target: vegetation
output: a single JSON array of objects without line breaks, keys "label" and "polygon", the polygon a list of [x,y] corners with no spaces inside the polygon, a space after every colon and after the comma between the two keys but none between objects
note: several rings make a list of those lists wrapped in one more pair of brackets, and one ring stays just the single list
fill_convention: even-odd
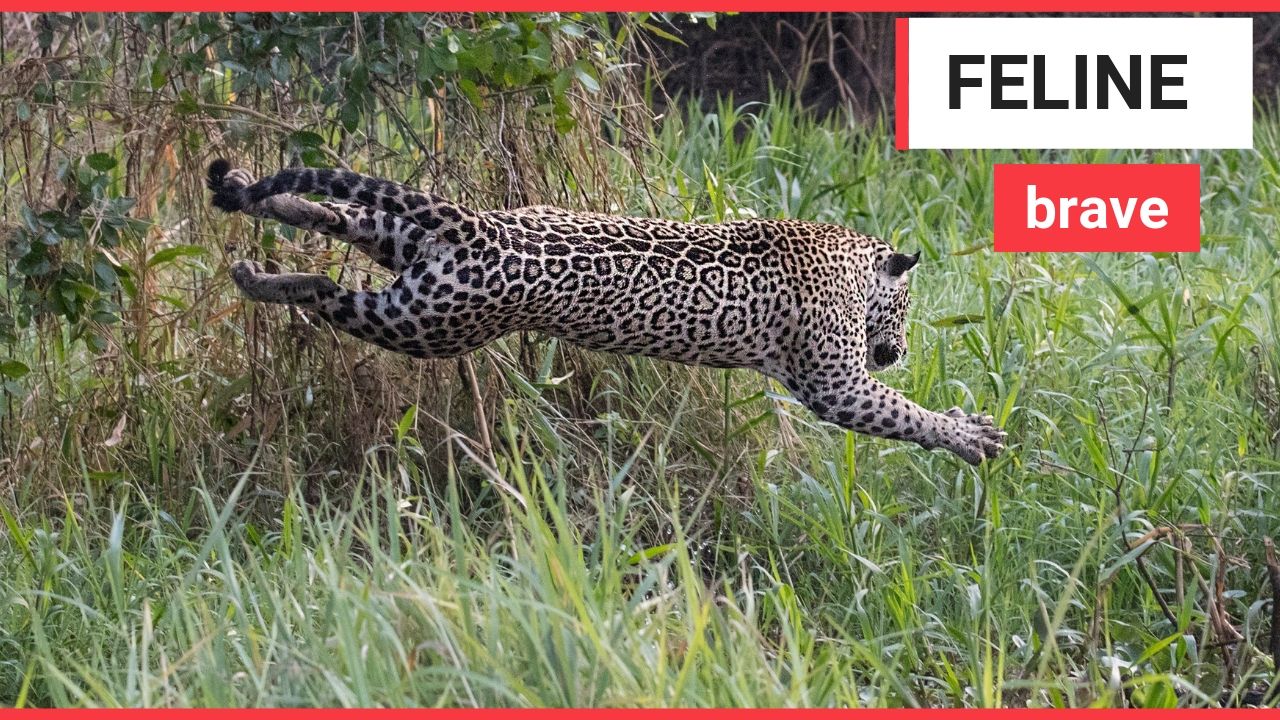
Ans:
[{"label": "vegetation", "polygon": [[[800,113],[783,94],[766,105],[678,106],[654,119],[640,45],[673,29],[662,16],[4,16],[0,95],[3,211],[7,256],[0,288],[0,702],[15,705],[450,705],[1183,706],[1265,702],[1276,672],[1264,543],[1280,534],[1280,279],[1280,116],[1259,117],[1255,152],[895,152],[887,127]],[[541,337],[511,337],[463,361],[415,362],[361,345],[285,309],[241,303],[224,269],[247,255],[377,283],[380,272],[332,241],[211,212],[200,178],[208,159],[226,154],[266,175],[286,163],[336,164],[429,185],[482,208],[533,202],[710,221],[753,214],[846,223],[921,252],[908,362],[885,377],[927,407],[985,408],[1010,432],[1010,450],[977,470],[944,453],[851,434],[822,423],[761,376],[586,353]],[[1205,240],[1199,255],[996,255],[990,248],[993,162],[1200,162]]]}]

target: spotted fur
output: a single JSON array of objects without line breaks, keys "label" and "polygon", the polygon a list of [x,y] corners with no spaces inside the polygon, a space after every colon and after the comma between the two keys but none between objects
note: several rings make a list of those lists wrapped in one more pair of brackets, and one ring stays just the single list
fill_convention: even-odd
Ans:
[{"label": "spotted fur", "polygon": [[[230,275],[245,295],[260,302],[291,304],[315,312],[340,329],[387,349],[425,359],[466,354],[512,331],[540,331],[598,351],[643,355],[695,365],[752,369],[777,379],[822,419],[864,434],[915,442],[928,449],[944,447],[973,465],[1000,454],[1004,435],[988,415],[930,412],[868,374],[898,362],[904,355],[909,273],[919,257],[899,254],[881,240],[838,226],[796,221],[758,220],[703,224],[575,212],[543,206],[477,213],[428,192],[342,170],[288,169],[260,181],[220,160],[208,171],[214,205],[345,239],[400,276],[379,292],[354,292],[319,274],[269,274],[247,260],[233,264]],[[322,195],[333,201],[313,202],[299,195]]]}]

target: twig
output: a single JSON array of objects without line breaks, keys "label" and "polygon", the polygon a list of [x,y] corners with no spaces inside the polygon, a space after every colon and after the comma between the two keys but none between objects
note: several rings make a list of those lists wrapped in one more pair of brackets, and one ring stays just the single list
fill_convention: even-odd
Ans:
[{"label": "twig", "polygon": [[496,463],[482,396],[480,390],[474,364],[470,355],[466,355],[460,360],[466,375],[472,397],[474,408],[475,420],[480,438],[481,448],[492,466],[496,468]]},{"label": "twig", "polygon": [[[1116,461],[1113,444],[1111,440],[1107,418],[1106,410],[1100,396],[1096,396],[1095,401],[1098,411],[1099,423],[1104,435],[1104,440],[1110,457],[1111,463],[1110,470],[1115,471]],[[1122,480],[1117,480],[1116,484],[1113,489],[1116,495],[1117,501],[1117,512],[1119,516],[1121,510],[1120,503],[1120,492]]]},{"label": "twig", "polygon": [[492,454],[487,460],[478,456],[470,446],[474,441],[455,429],[444,420],[429,413],[423,413],[422,416],[436,423],[446,432],[445,442],[451,447],[455,446],[472,461],[486,474],[492,483],[507,493],[519,503],[522,508],[528,509],[528,502],[518,490],[505,481],[496,468],[496,464],[490,464],[493,459]]},{"label": "twig", "polygon": [[1135,558],[1136,566],[1140,574],[1151,589],[1153,594],[1165,617],[1173,628],[1178,628],[1177,618],[1159,591],[1154,580],[1149,573],[1146,567],[1142,555]]},{"label": "twig", "polygon": [[1269,538],[1264,538],[1265,558],[1269,576],[1272,594],[1272,604],[1271,631],[1269,643],[1269,650],[1273,659],[1278,679],[1280,679],[1280,562],[1277,558],[1273,541]]},{"label": "twig", "polygon": [[1225,607],[1226,576],[1228,561],[1224,547],[1219,539],[1210,532],[1210,537],[1213,543],[1216,556],[1214,586],[1215,609],[1225,635],[1233,640],[1242,640],[1243,637],[1231,622]]},{"label": "twig", "polygon": [[1175,601],[1179,607],[1183,607],[1185,603],[1185,574],[1184,557],[1189,556],[1193,548],[1189,539],[1186,536],[1176,537],[1178,545],[1175,549]]},{"label": "twig", "polygon": [[1208,601],[1207,615],[1217,648],[1222,655],[1224,674],[1222,686],[1226,693],[1236,685],[1236,671],[1234,659],[1234,648],[1243,637],[1230,621],[1225,606],[1225,577],[1227,561],[1224,548],[1219,539],[1214,534],[1210,534],[1216,558],[1213,577],[1210,584],[1203,579],[1198,579],[1202,592]]},{"label": "twig", "polygon": [[[287,123],[248,107],[228,104],[200,103],[198,108],[203,111],[218,110],[237,113],[249,116],[278,129],[294,132],[298,132],[299,128],[294,127]],[[350,167],[340,155],[325,145],[321,145],[317,148],[341,167],[349,171]]]},{"label": "twig", "polygon": [[[1160,589],[1148,571],[1142,554],[1138,554],[1134,559],[1136,568],[1156,600],[1163,614],[1172,627],[1178,628],[1177,618],[1161,594]],[[1124,468],[1115,474],[1115,481],[1112,487],[1116,505],[1116,519],[1120,534],[1120,542],[1122,547],[1128,548],[1125,538],[1123,495],[1123,486],[1132,456],[1131,452],[1127,456]],[[1111,452],[1112,472],[1115,472],[1115,458],[1111,441],[1105,408],[1100,398],[1096,398],[1101,425],[1104,433],[1109,452]],[[1138,440],[1145,426],[1147,415],[1147,405],[1144,405],[1142,420],[1132,446],[1136,447]]]},{"label": "twig", "polygon": [[[836,33],[834,27],[833,13],[828,12],[826,16],[825,25],[827,40],[826,64],[836,83],[842,101],[857,106],[858,112],[864,112],[861,102],[854,91],[843,78],[836,60]],[[844,37],[843,33],[839,33],[839,37]]]},{"label": "twig", "polygon": [[1128,543],[1128,548],[1132,550],[1148,542],[1153,542],[1161,538],[1166,535],[1175,534],[1175,528],[1168,526],[1161,526],[1153,528],[1142,536],[1133,540]]},{"label": "twig", "polygon": [[1145,431],[1150,407],[1150,390],[1144,385],[1144,405],[1139,425],[1137,430],[1134,434],[1133,441],[1126,455],[1125,465],[1121,471],[1121,476],[1127,476],[1128,471],[1132,462],[1134,453],[1136,452],[1140,439]]}]

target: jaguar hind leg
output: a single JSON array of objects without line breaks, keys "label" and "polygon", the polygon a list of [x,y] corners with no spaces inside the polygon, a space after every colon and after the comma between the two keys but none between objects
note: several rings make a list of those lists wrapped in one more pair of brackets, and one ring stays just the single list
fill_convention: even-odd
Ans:
[{"label": "jaguar hind leg", "polygon": [[[277,221],[293,227],[333,236],[350,243],[380,265],[399,273],[425,254],[436,235],[404,218],[375,208],[355,204],[332,202],[314,202],[294,195],[282,194],[267,197],[260,201],[242,206],[241,211],[249,215]],[[255,183],[253,176],[244,169],[235,168],[209,178],[209,187],[216,193],[240,190]]]},{"label": "jaguar hind leg", "polygon": [[257,263],[241,259],[230,267],[230,276],[244,295],[253,300],[267,303],[292,305],[318,314],[332,325],[357,338],[394,351],[403,351],[408,338],[382,321],[386,306],[392,301],[381,293],[359,292],[345,289],[324,275],[296,273],[270,273],[263,271]]},{"label": "jaguar hind leg", "polygon": [[290,304],[304,306],[314,305],[326,299],[349,292],[324,275],[297,273],[266,273],[253,261],[242,260],[234,263],[228,271],[232,279],[244,295],[255,301],[277,304]]},{"label": "jaguar hind leg", "polygon": [[402,184],[341,169],[289,168],[244,187],[226,185],[225,178],[233,171],[228,161],[220,158],[209,165],[208,184],[214,192],[213,205],[227,211],[234,212],[276,195],[316,193],[340,201],[348,201],[399,216],[429,231],[435,232],[444,241],[454,246],[481,240],[488,228],[484,217],[458,203],[452,202],[432,193],[418,190]]},{"label": "jaguar hind leg", "polygon": [[265,272],[254,262],[242,260],[231,265],[230,274],[234,282],[248,298],[262,302],[291,305],[315,313],[335,327],[359,339],[389,350],[420,358],[438,358],[453,357],[479,348],[503,334],[503,327],[498,323],[478,324],[462,321],[461,316],[466,310],[460,306],[444,312],[435,308],[448,302],[429,303],[416,296],[404,275],[379,292],[352,291],[342,287],[324,275],[292,273],[276,274]]}]

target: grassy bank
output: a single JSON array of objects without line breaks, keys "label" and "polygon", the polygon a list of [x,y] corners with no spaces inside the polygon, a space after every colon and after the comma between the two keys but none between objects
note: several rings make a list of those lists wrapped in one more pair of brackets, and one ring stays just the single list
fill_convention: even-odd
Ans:
[{"label": "grassy bank", "polygon": [[[921,252],[906,366],[882,376],[925,407],[986,409],[1010,432],[1009,451],[977,470],[944,453],[846,433],[823,423],[759,376],[585,353],[538,337],[512,337],[464,361],[412,362],[351,341],[284,309],[241,304],[224,273],[231,259],[269,255],[290,268],[327,268],[350,284],[380,277],[337,244],[211,213],[199,183],[205,159],[240,148],[229,135],[193,150],[178,143],[151,168],[95,161],[111,192],[128,189],[146,226],[111,250],[130,275],[115,324],[87,324],[93,343],[55,325],[8,342],[0,512],[0,698],[5,704],[828,705],[1198,705],[1256,700],[1274,676],[1263,538],[1280,535],[1280,264],[1280,118],[1259,119],[1256,152],[895,152],[887,129],[809,119],[784,103],[672,115],[593,156],[588,175],[572,154],[530,169],[549,200],[577,207],[710,220],[754,214],[845,223]],[[990,250],[992,163],[1187,161],[1202,164],[1204,250],[1197,255],[997,255]],[[413,178],[416,149],[394,146],[398,125],[368,129],[399,156],[359,151],[345,159],[356,168]],[[89,150],[129,159],[129,143],[164,133],[162,121],[149,130],[98,124],[90,147],[83,122],[66,130]],[[5,224],[17,224],[29,167],[9,135]],[[459,153],[460,176],[488,159]],[[253,166],[265,174],[279,164],[269,154]]]}]

